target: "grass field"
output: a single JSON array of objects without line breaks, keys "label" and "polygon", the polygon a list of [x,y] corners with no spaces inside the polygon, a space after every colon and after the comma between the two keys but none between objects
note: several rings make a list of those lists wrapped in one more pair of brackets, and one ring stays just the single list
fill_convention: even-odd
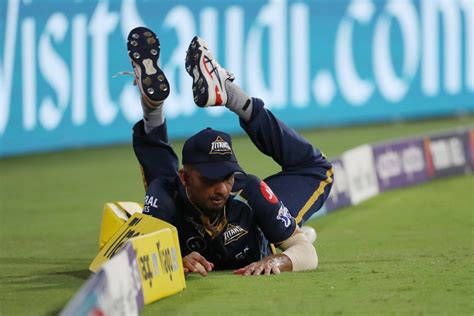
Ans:
[{"label": "grass field", "polygon": [[[243,278],[227,272],[215,272],[204,278],[193,276],[187,278],[187,291],[145,307],[143,315],[206,314],[276,314],[281,315],[312,314],[437,314],[466,315],[474,313],[474,244],[474,176],[457,176],[383,194],[354,207],[348,208],[310,222],[318,231],[317,246],[320,262],[318,270],[304,273],[288,273],[277,276]],[[103,202],[119,200],[141,201],[144,193],[138,168],[131,147],[127,145],[0,159],[0,315],[56,315],[89,276],[87,268],[96,251]],[[474,124],[474,117],[322,130],[304,132],[305,136],[330,157],[361,144]],[[276,166],[256,151],[246,138],[236,138],[234,147],[241,164],[249,172],[263,177],[277,170]],[[175,148],[182,148],[178,141]]]}]

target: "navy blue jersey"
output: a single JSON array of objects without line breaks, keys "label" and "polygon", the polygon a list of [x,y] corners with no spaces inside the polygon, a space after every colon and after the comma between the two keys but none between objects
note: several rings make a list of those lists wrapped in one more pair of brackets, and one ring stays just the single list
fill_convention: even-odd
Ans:
[{"label": "navy blue jersey", "polygon": [[169,142],[166,123],[153,129],[150,133],[145,134],[142,120],[134,126],[133,142],[135,154],[142,168],[147,192],[145,199],[144,212],[171,223],[177,227],[183,256],[193,251],[198,251],[218,269],[227,269],[240,268],[271,254],[270,243],[277,244],[291,236],[295,229],[296,225],[300,225],[320,209],[328,196],[332,185],[332,167],[323,154],[295,131],[276,118],[264,105],[260,99],[253,98],[253,108],[251,120],[247,122],[240,121],[241,126],[261,153],[270,157],[281,166],[281,171],[266,178],[264,183],[253,175],[237,174],[231,195],[226,205],[225,212],[213,223],[209,223],[189,201],[178,176],[178,159]]},{"label": "navy blue jersey", "polygon": [[[169,222],[177,227],[182,255],[186,255],[193,251],[198,252],[215,265],[214,269],[236,269],[259,260],[268,255],[272,254],[270,243],[277,244],[289,238],[295,230],[296,222],[282,202],[278,199],[265,182],[252,175],[238,174],[231,194],[220,216],[211,224],[187,198],[184,188],[176,177],[168,183],[169,192],[163,192],[163,181],[155,181],[150,184],[145,199],[144,213],[149,214]],[[167,196],[168,200],[163,200],[162,196]]]}]

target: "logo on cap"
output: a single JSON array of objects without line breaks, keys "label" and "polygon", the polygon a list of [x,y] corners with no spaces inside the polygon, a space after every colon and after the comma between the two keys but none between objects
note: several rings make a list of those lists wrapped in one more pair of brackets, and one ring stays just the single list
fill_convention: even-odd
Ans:
[{"label": "logo on cap", "polygon": [[217,154],[221,155],[232,154],[232,150],[230,146],[225,140],[220,137],[222,136],[217,136],[217,138],[212,142],[211,147],[209,154]]}]

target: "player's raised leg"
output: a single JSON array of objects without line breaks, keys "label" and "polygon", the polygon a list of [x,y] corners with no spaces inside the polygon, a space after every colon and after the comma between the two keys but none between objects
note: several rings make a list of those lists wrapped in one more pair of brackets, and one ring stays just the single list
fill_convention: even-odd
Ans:
[{"label": "player's raised leg", "polygon": [[132,64],[136,78],[136,80],[142,96],[148,105],[152,107],[160,106],[164,100],[168,97],[170,90],[169,83],[165,75],[159,66],[160,46],[159,40],[154,32],[147,28],[143,27],[137,27],[130,31],[127,41],[128,54]]},{"label": "player's raised leg", "polygon": [[164,73],[159,66],[160,48],[160,43],[158,38],[153,31],[145,27],[138,27],[131,30],[128,36],[127,42],[128,54],[131,61],[135,76],[135,82],[138,86],[141,97],[141,103],[143,111],[143,119],[136,124],[133,129],[133,144],[135,153],[141,165],[143,171],[145,186],[155,179],[176,176],[178,168],[178,160],[169,143],[163,109],[163,105],[170,92],[170,88],[169,83]]},{"label": "player's raised leg", "polygon": [[[209,106],[224,105],[239,116],[241,125],[253,142],[261,152],[271,157],[282,167],[282,171],[265,179],[275,193],[280,197],[296,219],[300,225],[320,208],[327,197],[332,184],[332,172],[331,165],[323,154],[295,131],[276,118],[271,111],[265,108],[262,100],[250,97],[238,86],[232,82],[234,77],[221,67],[209,51],[204,41],[195,37],[189,47],[186,60],[186,69],[193,78],[193,88],[194,100],[198,106]],[[217,91],[214,96],[213,90]]]},{"label": "player's raised leg", "polygon": [[193,79],[193,83],[192,87],[195,104],[201,107],[215,106],[224,105],[227,101],[227,96],[225,88],[225,81],[234,81],[234,76],[219,65],[210,52],[207,47],[207,44],[200,38],[196,36],[192,39],[186,54],[185,66],[188,73]]},{"label": "player's raised leg", "polygon": [[[194,100],[197,105],[201,107],[218,106],[225,105],[235,112],[245,120],[249,120],[252,112],[252,99],[244,94],[242,90],[236,85],[231,82],[234,80],[234,75],[222,68],[209,50],[206,42],[202,39],[196,36],[192,40],[187,51],[185,67],[187,72],[193,79],[193,83],[192,87]],[[228,89],[229,85],[233,89]]]}]

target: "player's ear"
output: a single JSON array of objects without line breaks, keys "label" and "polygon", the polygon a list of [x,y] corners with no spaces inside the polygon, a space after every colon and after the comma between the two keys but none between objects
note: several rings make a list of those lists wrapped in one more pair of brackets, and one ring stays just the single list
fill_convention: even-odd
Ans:
[{"label": "player's ear", "polygon": [[186,169],[182,168],[178,171],[179,178],[182,184],[186,187],[187,185],[189,175],[188,174]]}]

